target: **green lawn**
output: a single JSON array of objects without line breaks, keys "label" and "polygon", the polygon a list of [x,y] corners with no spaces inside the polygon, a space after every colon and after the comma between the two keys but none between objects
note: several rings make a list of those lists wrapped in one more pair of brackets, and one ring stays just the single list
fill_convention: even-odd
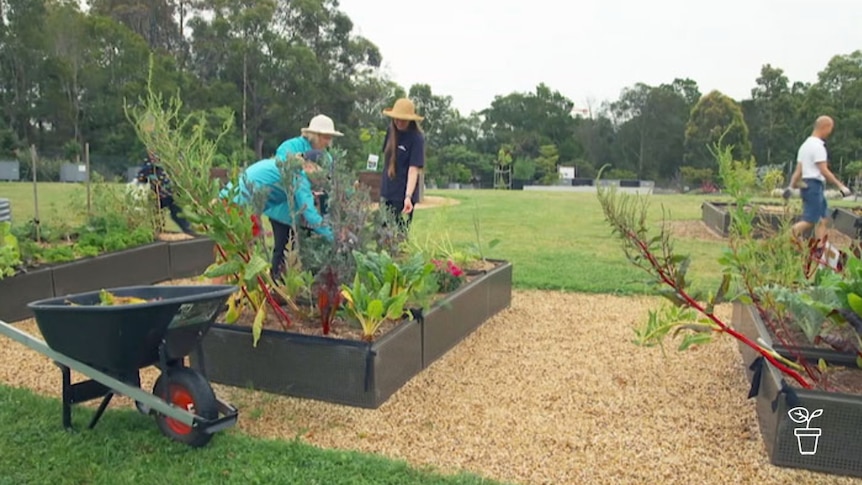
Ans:
[{"label": "green lawn", "polygon": [[[81,215],[77,209],[86,207],[86,188],[85,184],[48,182],[37,184],[37,190],[40,219],[46,223],[52,220],[68,220],[70,215],[74,221],[80,220]],[[12,206],[13,223],[18,224],[23,223],[35,217],[35,209],[33,184],[24,182],[0,182],[0,198],[9,198]]]},{"label": "green lawn", "polygon": [[29,391],[0,385],[0,481],[2,485],[37,484],[206,484],[229,483],[244,484],[296,483],[301,484],[486,484],[497,483],[472,475],[445,476],[432,470],[412,468],[405,463],[353,452],[319,449],[295,440],[279,441],[253,438],[231,431],[218,433],[206,448],[193,449],[169,440],[160,434],[153,420],[130,410],[109,409],[93,431],[85,427],[94,409],[75,407],[73,414],[77,432],[66,432],[61,425],[60,400],[38,396]]},{"label": "green lawn", "polygon": [[[523,191],[450,191],[430,191],[429,194],[460,199],[461,204],[432,210],[417,211],[415,219],[417,237],[421,240],[427,234],[447,230],[454,242],[468,244],[475,240],[473,217],[477,213],[480,223],[482,240],[501,239],[500,243],[487,256],[514,261],[514,284],[520,288],[550,289],[597,293],[616,293],[627,294],[647,291],[643,281],[647,275],[625,260],[619,240],[611,238],[610,226],[605,222],[596,194]],[[717,284],[720,279],[720,269],[717,260],[724,246],[724,242],[689,239],[679,239],[676,243],[677,252],[692,255],[690,274],[695,284]],[[717,198],[675,195],[651,197],[651,217],[657,224],[662,218],[662,207],[669,210],[669,219],[699,221],[701,217],[701,202]]]},{"label": "green lawn", "polygon": [[[75,183],[43,182],[37,184],[37,189],[39,217],[43,224],[48,225],[54,222],[59,222],[73,226],[81,223],[85,220],[87,195],[85,184]],[[36,213],[33,184],[25,182],[0,182],[0,198],[6,198],[10,200],[12,207],[13,224],[22,224],[34,218]],[[178,227],[170,218],[165,209],[165,219],[168,231],[179,231]]]}]

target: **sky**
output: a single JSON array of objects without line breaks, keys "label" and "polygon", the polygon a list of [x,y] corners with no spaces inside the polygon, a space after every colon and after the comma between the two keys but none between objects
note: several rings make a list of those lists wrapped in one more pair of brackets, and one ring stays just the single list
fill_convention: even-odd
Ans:
[{"label": "sky", "polygon": [[641,81],[654,86],[684,76],[696,80],[703,94],[716,89],[738,100],[748,98],[764,63],[783,69],[790,81],[813,82],[832,57],[862,49],[862,0],[727,0],[719,1],[675,0],[436,0],[432,1],[340,0],[340,8],[353,20],[355,32],[371,40],[381,49],[386,73],[405,88],[415,83],[428,83],[435,94],[453,96],[453,106],[464,114],[488,108],[496,95],[531,91],[542,82],[572,100],[576,107],[598,106],[603,100],[616,101],[622,89]]}]

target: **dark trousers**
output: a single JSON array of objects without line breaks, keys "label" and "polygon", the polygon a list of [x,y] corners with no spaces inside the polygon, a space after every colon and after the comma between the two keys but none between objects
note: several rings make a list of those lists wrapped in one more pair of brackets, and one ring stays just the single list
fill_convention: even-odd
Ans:
[{"label": "dark trousers", "polygon": [[182,209],[174,201],[172,197],[161,198],[159,202],[161,208],[168,208],[172,219],[181,229],[184,233],[193,233],[189,222],[180,216]]},{"label": "dark trousers", "polygon": [[[277,281],[282,275],[285,256],[285,251],[288,250],[288,246],[292,239],[295,243],[289,247],[294,250],[296,247],[293,227],[274,220],[270,219],[274,241],[270,274],[273,280]],[[311,237],[314,233],[312,229],[301,226],[302,236],[306,238]]]},{"label": "dark trousers", "polygon": [[286,224],[270,219],[273,235],[274,243],[271,264],[270,274],[273,280],[277,280],[282,274],[285,256],[285,252],[288,248],[288,245],[294,236],[294,231],[292,227]]},{"label": "dark trousers", "polygon": [[400,228],[404,231],[408,230],[412,222],[415,209],[408,214],[406,218],[403,216],[402,212],[404,208],[404,199],[399,202],[394,202],[389,200],[385,200],[384,205],[389,212],[394,218]]}]

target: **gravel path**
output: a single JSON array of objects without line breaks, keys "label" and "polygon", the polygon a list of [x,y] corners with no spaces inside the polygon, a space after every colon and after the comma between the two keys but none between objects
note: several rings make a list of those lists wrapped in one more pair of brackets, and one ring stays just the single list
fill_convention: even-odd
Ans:
[{"label": "gravel path", "polygon": [[[361,450],[407,460],[417,465],[430,464],[452,471],[464,469],[502,480],[527,484],[629,483],[790,483],[799,484],[860,483],[856,480],[774,467],[768,464],[756,422],[753,401],[746,400],[747,387],[735,342],[728,338],[700,350],[678,353],[672,345],[664,358],[659,348],[645,349],[631,345],[632,326],[641,323],[660,300],[530,291],[514,293],[513,307],[495,318],[409,383],[378,410],[365,410],[217,386],[217,392],[241,408],[240,428],[249,434],[290,439],[298,436],[314,445]],[[56,396],[59,392],[59,371],[45,358],[15,343],[1,342],[0,347],[0,381]],[[151,387],[156,372],[146,371],[145,388]],[[33,322],[24,322],[20,328],[35,333]],[[720,308],[722,316],[729,319],[730,307]]]}]

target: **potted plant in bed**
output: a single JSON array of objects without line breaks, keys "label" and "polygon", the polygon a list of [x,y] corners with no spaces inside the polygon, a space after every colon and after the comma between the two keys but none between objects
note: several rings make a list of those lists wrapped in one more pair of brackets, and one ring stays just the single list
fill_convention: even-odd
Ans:
[{"label": "potted plant in bed", "polygon": [[[862,372],[857,365],[862,327],[862,263],[854,254],[839,263],[825,256],[832,248],[812,244],[803,248],[790,235],[787,221],[769,238],[754,238],[755,214],[745,210],[752,193],[750,168],[733,160],[729,148],[717,145],[714,151],[725,187],[734,199],[729,245],[721,261],[726,271],[716,292],[706,295],[688,288],[686,276],[690,258],[675,253],[669,232],[664,226],[655,236],[648,232],[646,198],[616,193],[612,188],[600,189],[598,196],[607,219],[631,261],[648,272],[670,304],[650,314],[647,322],[636,331],[636,342],[642,345],[660,345],[668,335],[682,335],[680,350],[708,343],[717,335],[729,335],[738,340],[748,376],[753,383],[748,397],[756,397],[758,420],[768,455],[775,465],[805,468],[833,473],[862,476],[862,443],[857,432],[862,421]],[[816,417],[821,435],[816,454],[802,446],[812,430],[798,432],[801,409]],[[715,305],[728,301],[735,302],[732,324],[721,320],[714,311]]]}]

